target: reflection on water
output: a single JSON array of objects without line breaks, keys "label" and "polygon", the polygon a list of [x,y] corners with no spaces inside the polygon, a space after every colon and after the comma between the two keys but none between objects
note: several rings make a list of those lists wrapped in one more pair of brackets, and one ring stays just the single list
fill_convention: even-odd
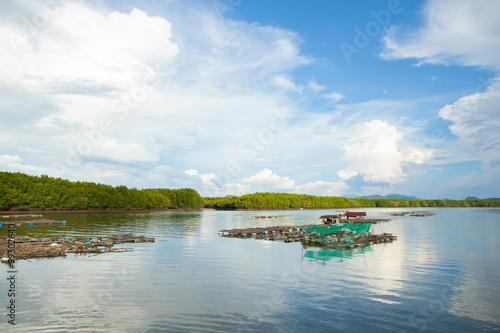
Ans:
[{"label": "reflection on water", "polygon": [[[18,276],[18,321],[15,332],[162,332],[278,331],[294,332],[335,330],[394,332],[406,331],[435,332],[450,331],[459,332],[499,330],[500,288],[500,209],[437,209],[437,215],[429,217],[391,217],[390,213],[399,209],[365,209],[371,218],[393,218],[391,222],[374,225],[374,233],[388,232],[399,236],[396,242],[349,250],[313,248],[303,248],[301,244],[218,237],[217,230],[257,226],[310,224],[320,222],[318,217],[332,211],[221,212],[210,210],[195,212],[46,213],[43,218],[69,221],[66,226],[54,225],[15,228],[18,234],[34,237],[103,235],[129,232],[154,237],[158,240],[151,244],[132,244],[134,252],[35,260],[17,262]],[[4,294],[8,287],[5,277],[7,265],[0,267],[0,293]],[[254,215],[277,215],[277,219],[268,220],[254,219]],[[0,331],[12,331],[4,319],[0,324]],[[0,235],[7,236],[7,228],[0,228]]]},{"label": "reflection on water", "polygon": [[333,258],[350,259],[355,257],[364,255],[364,254],[372,251],[371,246],[367,246],[362,248],[348,249],[340,249],[309,247],[304,247],[305,251],[304,256],[306,258],[311,259],[311,261],[325,262]]}]

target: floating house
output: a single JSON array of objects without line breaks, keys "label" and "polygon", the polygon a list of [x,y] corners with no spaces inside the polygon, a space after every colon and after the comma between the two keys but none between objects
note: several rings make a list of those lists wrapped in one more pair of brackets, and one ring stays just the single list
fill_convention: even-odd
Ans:
[{"label": "floating house", "polygon": [[352,218],[360,218],[362,219],[366,216],[366,212],[345,212],[344,215],[347,219]]},{"label": "floating house", "polygon": [[322,215],[324,216],[320,216],[320,220],[321,218],[325,224],[330,224],[334,222],[337,219],[341,218],[341,215]]}]

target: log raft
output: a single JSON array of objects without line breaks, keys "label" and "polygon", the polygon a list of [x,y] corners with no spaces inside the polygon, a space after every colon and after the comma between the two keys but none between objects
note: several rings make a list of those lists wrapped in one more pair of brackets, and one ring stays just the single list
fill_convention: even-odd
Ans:
[{"label": "log raft", "polygon": [[16,226],[26,226],[45,225],[62,224],[62,225],[66,224],[66,221],[53,220],[45,219],[38,219],[40,220],[20,221],[2,221],[2,223],[0,223],[0,227],[5,226],[12,225],[12,224]]},{"label": "log raft", "polygon": [[[95,237],[75,237],[53,238],[45,238],[39,239],[26,237],[16,238],[14,244],[14,260],[39,258],[60,257],[67,256],[67,253],[84,254],[100,254],[108,252],[128,252],[133,250],[133,248],[127,247],[115,248],[114,244],[155,242],[155,238],[130,234],[123,235],[115,235]],[[9,254],[8,250],[12,248],[12,241],[7,237],[0,237],[0,256],[3,262],[8,262]]]},{"label": "log raft", "polygon": [[28,217],[40,217],[44,215],[38,214],[23,214],[21,215],[0,215],[1,218],[11,218]]},{"label": "log raft", "polygon": [[[381,243],[391,243],[398,238],[388,233],[377,235],[369,233],[358,234],[355,236],[351,233],[341,231],[333,235],[322,235],[316,232],[309,233],[305,231],[313,226],[322,227],[326,225],[309,224],[311,225],[293,225],[249,228],[243,229],[224,229],[219,231],[218,236],[232,238],[251,238],[259,240],[282,241],[287,243],[292,242],[300,242],[304,245],[323,247],[340,248],[348,249],[356,247],[366,246]],[[354,221],[348,220],[352,223]],[[365,223],[367,220],[363,220]]]}]

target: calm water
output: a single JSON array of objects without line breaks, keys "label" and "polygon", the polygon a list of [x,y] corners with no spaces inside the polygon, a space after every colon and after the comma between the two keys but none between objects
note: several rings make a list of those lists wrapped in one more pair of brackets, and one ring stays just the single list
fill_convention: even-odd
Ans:
[{"label": "calm water", "polygon": [[[17,234],[38,237],[65,235],[71,236],[100,235],[131,232],[156,237],[158,242],[149,244],[132,244],[135,252],[24,261],[17,262],[17,324],[14,331],[3,314],[0,331],[35,332],[231,332],[239,331],[294,332],[378,332],[475,332],[500,330],[500,209],[437,209],[437,215],[429,217],[391,217],[389,213],[405,209],[364,209],[370,218],[390,217],[393,221],[374,226],[376,233],[391,232],[399,237],[393,244],[375,245],[363,250],[345,251],[323,250],[316,248],[304,249],[301,244],[237,239],[219,238],[217,233],[219,229],[278,224],[305,224],[318,222],[318,216],[335,211],[218,212],[210,210],[199,212],[104,213],[45,213],[44,218],[67,220],[67,226],[17,227]],[[0,291],[3,311],[7,306],[7,265],[1,265]],[[268,220],[254,219],[253,215],[278,215],[278,219]],[[4,236],[7,230],[3,227],[0,234]]]}]

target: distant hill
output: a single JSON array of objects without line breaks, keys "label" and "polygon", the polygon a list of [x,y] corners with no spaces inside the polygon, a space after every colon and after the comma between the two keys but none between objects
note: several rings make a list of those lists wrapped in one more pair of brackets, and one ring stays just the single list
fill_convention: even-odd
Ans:
[{"label": "distant hill", "polygon": [[472,196],[468,196],[465,200],[500,200],[500,198],[494,198],[480,199],[476,197]]},{"label": "distant hill", "polygon": [[385,196],[384,196],[376,194],[375,195],[367,196],[350,196],[346,195],[346,197],[354,198],[371,199],[394,199],[413,200],[421,200],[420,198],[413,196],[409,196],[398,194],[389,194]]}]

